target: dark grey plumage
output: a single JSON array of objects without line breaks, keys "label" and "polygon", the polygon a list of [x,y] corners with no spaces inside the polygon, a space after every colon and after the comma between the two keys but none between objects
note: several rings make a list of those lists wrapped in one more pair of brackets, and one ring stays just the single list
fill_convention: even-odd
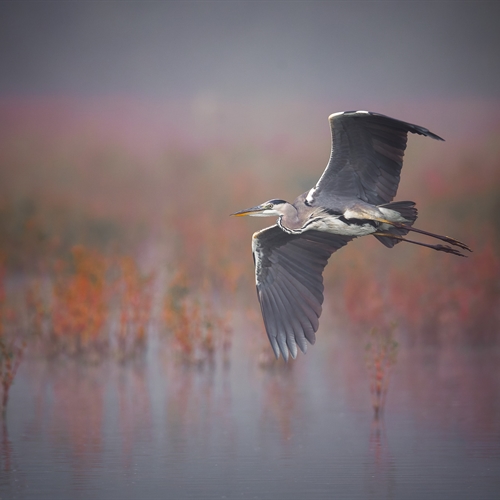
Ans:
[{"label": "dark grey plumage", "polygon": [[290,235],[281,230],[278,226],[274,225],[255,234],[253,238],[253,254],[256,267],[256,287],[267,333],[276,356],[281,352],[287,360],[289,351],[294,358],[297,353],[297,345],[304,353],[307,348],[307,341],[314,345],[323,303],[323,284],[322,273],[331,254],[353,239],[350,237],[311,230],[299,235]]},{"label": "dark grey plumage", "polygon": [[295,359],[299,348],[305,353],[308,343],[314,344],[323,302],[323,271],[331,254],[356,237],[372,234],[389,248],[401,241],[405,241],[448,253],[464,256],[460,251],[447,245],[433,245],[404,238],[411,231],[430,236],[470,252],[469,246],[452,238],[427,232],[412,227],[417,217],[417,209],[412,201],[392,202],[398,188],[408,132],[443,140],[425,128],[368,111],[353,111],[332,114],[329,118],[332,134],[332,149],[327,167],[314,188],[299,196],[292,204],[280,199],[274,199],[252,208],[238,212],[232,215],[278,216],[277,224],[255,233],[252,241],[257,291],[266,330],[276,357],[281,353],[287,361],[289,354]]},{"label": "dark grey plumage", "polygon": [[342,209],[339,205],[345,198],[350,199],[356,198],[374,205],[379,205],[392,201],[399,185],[404,153],[407,145],[407,134],[410,132],[443,141],[443,139],[425,128],[398,120],[377,113],[367,112],[352,111],[332,114],[329,119],[332,136],[332,146],[330,159],[324,173],[308,198],[309,203],[334,209]]}]

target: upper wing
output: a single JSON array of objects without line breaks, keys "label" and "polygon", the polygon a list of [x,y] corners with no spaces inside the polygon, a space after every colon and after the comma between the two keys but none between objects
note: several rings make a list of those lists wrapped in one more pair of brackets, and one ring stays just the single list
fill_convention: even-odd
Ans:
[{"label": "upper wing", "polygon": [[315,187],[311,189],[307,197],[308,204],[336,209],[334,197],[357,198],[374,205],[378,205],[390,202],[394,197],[398,188],[408,132],[426,136],[439,140],[443,139],[422,127],[394,119],[380,114],[364,111],[350,111],[332,114],[329,118],[332,134],[332,150],[328,165]]},{"label": "upper wing", "polygon": [[257,292],[267,333],[277,359],[280,352],[287,361],[289,352],[294,359],[297,354],[297,345],[304,353],[307,348],[306,338],[312,345],[315,341],[315,333],[318,329],[323,300],[323,282],[322,273],[331,254],[352,240],[352,237],[337,235],[311,230],[298,235],[289,235],[275,225],[253,234],[252,246],[255,265]]}]

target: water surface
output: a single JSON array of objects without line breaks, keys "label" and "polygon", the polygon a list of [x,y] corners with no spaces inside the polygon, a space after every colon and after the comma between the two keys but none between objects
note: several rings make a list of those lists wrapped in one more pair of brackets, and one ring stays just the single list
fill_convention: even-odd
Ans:
[{"label": "water surface", "polygon": [[153,346],[145,359],[122,365],[112,361],[96,366],[85,366],[72,362],[49,364],[42,360],[24,360],[12,389],[1,444],[0,499],[134,499],[138,498],[207,499],[259,499],[404,498],[495,499],[500,497],[500,358],[498,350],[460,346],[414,348],[400,347],[397,362],[392,373],[383,418],[374,419],[365,360],[364,339],[346,339],[346,333],[322,334],[316,345],[294,362],[263,367],[257,363],[258,356],[240,339],[248,333],[239,332],[229,365],[186,367],[172,361],[159,345]]}]

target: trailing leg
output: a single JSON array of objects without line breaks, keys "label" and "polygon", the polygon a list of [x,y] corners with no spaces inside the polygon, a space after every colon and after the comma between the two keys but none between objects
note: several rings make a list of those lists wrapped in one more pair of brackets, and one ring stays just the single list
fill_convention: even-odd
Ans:
[{"label": "trailing leg", "polygon": [[[428,244],[421,242],[407,239],[397,235],[386,232],[377,232],[373,235],[377,237],[391,238],[395,240],[402,241],[433,249],[437,251],[441,251],[463,257],[467,257],[457,250],[449,246],[440,244],[434,245]],[[466,247],[469,251],[471,250],[467,247]]]},{"label": "trailing leg", "polygon": [[392,226],[400,230],[408,232],[410,231],[425,235],[431,237],[438,239],[445,242],[459,247],[472,253],[472,251],[466,244],[448,236],[440,235],[415,228],[410,225],[399,222],[390,221],[385,219],[377,219],[378,221]]}]

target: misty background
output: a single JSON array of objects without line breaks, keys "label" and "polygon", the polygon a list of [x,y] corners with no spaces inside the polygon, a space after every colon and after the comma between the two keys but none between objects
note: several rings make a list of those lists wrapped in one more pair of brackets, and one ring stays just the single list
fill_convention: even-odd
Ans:
[{"label": "misty background", "polygon": [[[500,284],[500,1],[0,1],[0,498],[27,498],[175,498],[451,498],[498,498],[500,459]],[[324,272],[325,300],[316,344],[287,364],[274,358],[259,310],[250,244],[252,232],[274,223],[272,219],[228,217],[232,213],[273,198],[293,200],[316,183],[330,156],[329,114],[361,108],[426,127],[446,142],[410,134],[397,200],[414,200],[420,212],[416,227],[461,240],[474,250],[466,259],[402,242],[390,250],[373,238],[359,238],[332,256]]]},{"label": "misty background", "polygon": [[331,112],[347,109],[367,109],[389,114],[436,129],[443,136],[485,133],[497,124],[500,72],[500,32],[497,25],[500,14],[499,2],[305,1],[194,1],[136,2],[82,1],[78,2],[22,1],[0,3],[0,98],[63,97],[81,101],[99,97],[98,109],[116,97],[135,102],[150,115],[145,121],[157,120],[156,127],[173,122],[196,137],[204,133],[215,137],[237,133],[238,124],[245,120],[241,133],[254,132],[292,134],[322,133],[328,138],[327,117]]},{"label": "misty background", "polygon": [[[146,232],[156,226],[166,229],[175,225],[227,225],[228,238],[234,239],[235,223],[226,221],[227,214],[273,197],[291,200],[317,182],[330,153],[329,114],[343,110],[367,109],[424,126],[445,139],[444,143],[411,135],[398,197],[422,203],[430,193],[439,201],[453,196],[462,207],[448,206],[456,228],[465,231],[464,213],[476,221],[468,223],[478,230],[486,219],[500,232],[497,204],[500,115],[500,39],[498,2],[288,1],[176,1],[154,2],[84,1],[21,1],[0,3],[0,193],[10,208],[35,204],[45,217],[46,234],[70,233],[61,240],[77,242],[82,234],[72,228],[87,218],[96,219],[89,225],[103,226],[103,219],[120,219],[129,232],[132,219]],[[62,208],[72,215],[55,230],[54,214]],[[437,208],[421,211],[419,222],[436,221]],[[254,220],[243,223],[247,231],[263,227]],[[12,227],[10,209],[6,210],[6,227]],[[116,232],[108,231],[108,241],[116,240]],[[201,222],[202,214],[214,220]]]},{"label": "misty background", "polygon": [[253,1],[79,2],[21,1],[1,3],[0,54],[2,69],[0,82],[2,94],[50,94],[97,95],[123,93],[165,98],[211,95],[215,99],[225,98],[270,101],[274,99],[360,99],[366,103],[370,100],[460,98],[469,97],[498,98],[500,32],[497,25],[500,9],[497,2],[426,2],[364,1],[342,2]]}]

